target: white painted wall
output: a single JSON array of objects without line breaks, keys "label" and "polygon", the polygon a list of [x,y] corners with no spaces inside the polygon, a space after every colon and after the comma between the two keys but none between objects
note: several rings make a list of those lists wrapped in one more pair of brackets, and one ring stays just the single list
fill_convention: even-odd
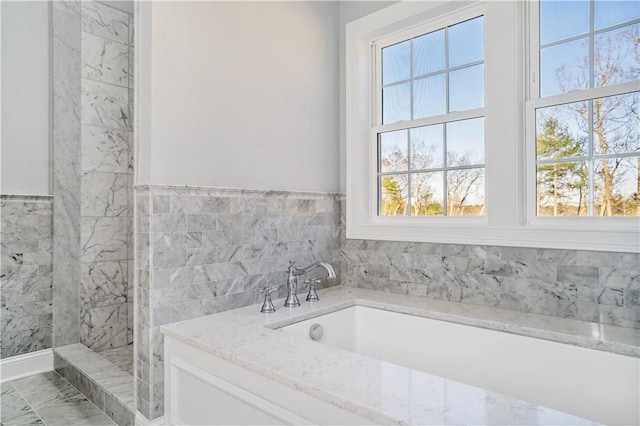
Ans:
[{"label": "white painted wall", "polygon": [[[138,183],[193,185],[288,190],[335,191],[339,189],[339,132],[338,5],[334,2],[155,2],[140,6],[139,47],[140,104],[139,161]],[[151,51],[143,52],[148,44]]]},{"label": "white painted wall", "polygon": [[362,17],[396,3],[396,1],[339,1],[339,80],[340,88],[339,92],[340,128],[340,192],[346,192],[346,99],[345,95],[346,91],[345,86],[345,24],[349,22]]},{"label": "white painted wall", "polygon": [[24,194],[35,195],[50,194],[50,33],[49,3],[42,1],[23,2],[19,1],[1,1],[1,141],[0,145],[1,167],[0,192],[4,194]]}]

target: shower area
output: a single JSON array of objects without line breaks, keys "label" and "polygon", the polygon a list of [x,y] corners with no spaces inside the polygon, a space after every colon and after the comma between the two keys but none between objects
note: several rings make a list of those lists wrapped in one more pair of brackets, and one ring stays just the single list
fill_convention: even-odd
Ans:
[{"label": "shower area", "polygon": [[[134,53],[133,2],[54,1],[47,3],[49,14],[49,84],[50,112],[49,163],[50,189],[47,195],[6,194],[3,187],[2,202],[2,358],[53,348],[54,369],[118,424],[132,424],[134,420],[133,339],[133,180],[133,65]],[[5,138],[3,144],[20,143]]]}]

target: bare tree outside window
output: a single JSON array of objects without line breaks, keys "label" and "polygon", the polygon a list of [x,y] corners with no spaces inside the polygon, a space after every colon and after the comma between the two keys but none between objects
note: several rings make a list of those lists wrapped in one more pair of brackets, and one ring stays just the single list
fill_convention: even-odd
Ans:
[{"label": "bare tree outside window", "polygon": [[[536,115],[537,181],[537,215],[542,216],[640,216],[639,188],[640,184],[640,92],[632,92],[537,109]],[[616,24],[610,29],[591,29],[588,35],[565,42],[555,42],[541,48],[541,76],[555,74],[555,82],[548,78],[541,82],[541,94],[565,93],[575,90],[586,90],[640,80],[640,24],[631,22],[627,25]],[[571,46],[573,52],[580,52],[570,61],[552,56],[560,53],[565,46]],[[546,24],[541,21],[541,29]]]}]

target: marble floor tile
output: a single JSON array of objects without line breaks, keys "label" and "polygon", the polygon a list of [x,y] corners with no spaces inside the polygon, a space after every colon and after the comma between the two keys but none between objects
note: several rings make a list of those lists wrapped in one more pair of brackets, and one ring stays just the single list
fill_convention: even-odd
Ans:
[{"label": "marble floor tile", "polygon": [[70,401],[44,406],[37,410],[42,419],[47,426],[59,426],[104,425],[112,425],[116,424],[112,421],[91,402],[83,397],[83,400],[77,401]]},{"label": "marble floor tile", "polygon": [[17,391],[24,397],[31,407],[37,410],[41,407],[63,402],[78,402],[84,398],[74,387],[54,371],[50,371],[45,373],[27,377],[12,382]]},{"label": "marble floor tile", "polygon": [[82,395],[71,385],[54,371],[35,375],[2,384],[0,423],[4,425],[16,425],[73,426],[116,425],[108,416]]},{"label": "marble floor tile", "polygon": [[16,390],[12,383],[6,383],[1,385],[2,389],[0,397],[0,423],[3,425],[24,425],[43,424],[41,420],[32,408],[22,396]]}]

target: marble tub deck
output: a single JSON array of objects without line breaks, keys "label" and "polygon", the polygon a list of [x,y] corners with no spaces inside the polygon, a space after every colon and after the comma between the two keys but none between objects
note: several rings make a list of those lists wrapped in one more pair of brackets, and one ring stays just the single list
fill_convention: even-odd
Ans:
[{"label": "marble tub deck", "polygon": [[[258,313],[260,304],[160,327],[163,333],[213,355],[381,424],[595,424],[588,420],[503,395],[335,348],[308,341],[291,342],[291,337],[272,329],[354,305],[367,306],[517,334],[636,357],[640,357],[640,330],[523,313],[495,308],[416,298],[370,290],[340,286],[320,291],[320,303],[304,303],[297,309],[282,309],[282,300],[274,301],[277,312],[267,315]],[[371,384],[380,381],[380,371],[384,371],[385,389]],[[428,400],[418,395],[433,395]],[[441,394],[446,387],[447,395]]]},{"label": "marble tub deck", "polygon": [[54,371],[47,372],[0,384],[1,394],[0,424],[8,426],[43,425],[52,426],[56,425],[71,426],[116,425],[104,413],[63,378]]}]

